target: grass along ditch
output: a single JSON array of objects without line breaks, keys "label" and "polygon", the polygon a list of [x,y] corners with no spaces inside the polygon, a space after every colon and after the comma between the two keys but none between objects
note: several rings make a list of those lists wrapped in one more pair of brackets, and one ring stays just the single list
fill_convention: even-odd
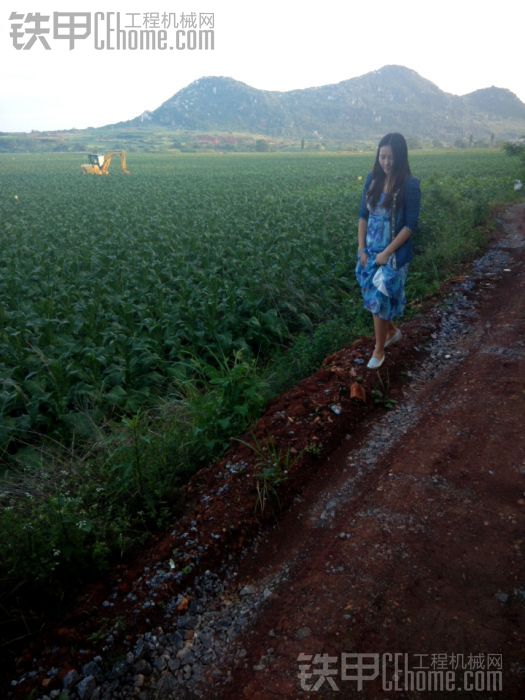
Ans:
[{"label": "grass along ditch", "polygon": [[[325,356],[371,330],[369,315],[363,311],[353,277],[357,203],[372,156],[173,158],[169,156],[137,156],[133,178],[108,178],[108,183],[73,177],[77,163],[71,156],[1,157],[4,258],[2,264],[1,331],[2,462],[0,537],[2,637],[7,646],[39,626],[43,609],[61,606],[78,584],[97,577],[153,533],[171,525],[185,510],[183,485],[198,468],[210,464],[259,417],[268,401],[317,369]],[[519,166],[499,152],[413,155],[412,170],[422,180],[423,208],[417,251],[407,284],[408,318],[464,260],[473,257],[488,241],[485,227],[491,203],[511,199]]]}]

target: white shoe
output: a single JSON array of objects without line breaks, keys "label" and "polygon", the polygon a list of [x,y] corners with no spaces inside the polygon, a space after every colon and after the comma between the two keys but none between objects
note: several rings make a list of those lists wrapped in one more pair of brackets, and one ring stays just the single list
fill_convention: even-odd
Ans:
[{"label": "white shoe", "polygon": [[371,357],[367,365],[367,368],[372,369],[378,369],[383,363],[385,359],[385,355],[380,359],[378,359],[374,356]]},{"label": "white shoe", "polygon": [[392,344],[393,344],[400,341],[402,337],[401,329],[397,328],[393,336],[386,340],[384,344],[385,348]]}]

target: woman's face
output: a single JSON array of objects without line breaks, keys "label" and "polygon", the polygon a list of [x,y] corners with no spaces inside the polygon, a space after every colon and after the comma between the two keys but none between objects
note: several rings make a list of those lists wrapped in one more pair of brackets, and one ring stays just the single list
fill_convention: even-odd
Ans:
[{"label": "woman's face", "polygon": [[378,159],[381,167],[387,176],[392,172],[394,163],[393,154],[391,146],[387,145],[380,147]]}]

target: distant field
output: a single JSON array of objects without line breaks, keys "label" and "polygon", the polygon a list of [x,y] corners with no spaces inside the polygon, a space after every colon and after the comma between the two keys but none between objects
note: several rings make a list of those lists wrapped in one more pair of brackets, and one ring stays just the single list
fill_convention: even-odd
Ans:
[{"label": "distant field", "polygon": [[[114,411],[134,412],[164,390],[183,351],[210,359],[219,351],[229,357],[238,349],[265,361],[277,347],[291,342],[294,336],[339,315],[350,299],[359,304],[353,276],[356,220],[362,180],[371,166],[372,155],[238,155],[188,156],[131,154],[127,163],[134,176],[123,178],[115,161],[109,178],[80,175],[81,154],[0,155],[0,244],[0,449],[29,431],[75,430],[79,410],[99,419]],[[488,201],[499,198],[512,189],[515,163],[499,152],[413,154],[412,170],[422,181],[424,210],[420,249],[438,232],[440,221],[449,226],[465,201],[469,212],[480,219]],[[457,221],[459,237],[464,220],[464,211]]]}]

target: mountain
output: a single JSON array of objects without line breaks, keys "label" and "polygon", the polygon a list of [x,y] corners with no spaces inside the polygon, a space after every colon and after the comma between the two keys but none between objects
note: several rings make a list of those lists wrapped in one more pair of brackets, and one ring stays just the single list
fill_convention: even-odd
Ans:
[{"label": "mountain", "polygon": [[525,119],[525,105],[510,90],[499,88],[492,86],[492,87],[475,91],[466,95],[462,98],[475,112],[484,114],[490,118],[508,119],[512,118],[521,119]]},{"label": "mountain", "polygon": [[154,126],[177,130],[251,133],[275,137],[351,140],[375,139],[387,131],[401,131],[412,138],[424,140],[450,142],[473,135],[474,139],[488,139],[492,133],[502,138],[512,138],[525,132],[525,105],[509,90],[493,87],[476,91],[464,96],[457,96],[444,92],[414,71],[402,66],[390,65],[364,75],[334,84],[284,92],[259,90],[229,77],[202,77],[182,89],[152,112],[146,112],[131,121],[118,123],[115,127],[139,127]]},{"label": "mountain", "polygon": [[95,128],[42,132],[0,134],[0,152],[54,151],[97,152],[113,149],[156,151],[161,150],[193,151],[204,150],[234,151],[320,149],[336,150],[373,148],[381,136],[390,131],[399,131],[405,135],[411,148],[419,146],[488,146],[525,137],[525,105],[509,90],[492,86],[461,96],[446,93],[414,71],[403,66],[389,65],[363,75],[334,84],[282,92],[260,90],[229,77],[209,76],[196,80],[179,91],[156,109],[126,121]]}]

